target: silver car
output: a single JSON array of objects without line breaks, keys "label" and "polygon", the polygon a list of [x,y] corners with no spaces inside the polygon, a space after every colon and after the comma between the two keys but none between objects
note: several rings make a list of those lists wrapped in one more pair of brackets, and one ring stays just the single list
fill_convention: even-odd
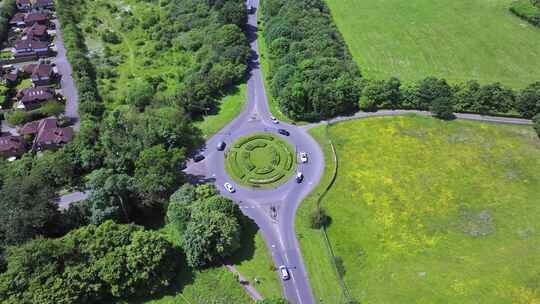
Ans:
[{"label": "silver car", "polygon": [[279,272],[282,279],[283,280],[285,281],[290,279],[290,275],[286,266],[282,265],[279,268]]},{"label": "silver car", "polygon": [[224,187],[228,192],[233,193],[235,192],[235,190],[233,186],[229,183],[228,182],[224,184]]}]

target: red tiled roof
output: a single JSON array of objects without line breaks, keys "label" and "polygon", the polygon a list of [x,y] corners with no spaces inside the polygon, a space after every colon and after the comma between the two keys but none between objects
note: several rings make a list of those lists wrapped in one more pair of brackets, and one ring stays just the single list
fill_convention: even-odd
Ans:
[{"label": "red tiled roof", "polygon": [[71,141],[73,137],[73,131],[72,127],[60,128],[57,125],[57,118],[46,118],[39,121],[37,129],[37,134],[34,141],[34,145],[45,144],[49,144],[49,143],[57,145],[67,143]]},{"label": "red tiled roof", "polygon": [[43,49],[48,48],[48,43],[40,41],[34,40],[19,40],[14,44],[15,49]]},{"label": "red tiled roof", "polygon": [[44,101],[52,100],[54,97],[54,93],[53,89],[46,87],[37,87],[33,88],[29,88],[23,89],[19,92],[18,96],[23,104]]},{"label": "red tiled roof", "polygon": [[28,35],[35,36],[43,36],[47,34],[47,26],[35,23],[30,27],[28,27],[24,29],[24,33]]},{"label": "red tiled roof", "polygon": [[36,120],[38,121],[33,121],[25,124],[20,130],[20,133],[23,135],[29,135],[34,134],[38,132],[38,128],[40,123],[40,120]]},{"label": "red tiled roof", "polygon": [[15,154],[20,152],[21,153],[23,152],[25,147],[23,146],[25,145],[24,140],[21,136],[17,136],[9,135],[8,136],[4,136],[0,137],[0,153],[4,153],[11,152]]},{"label": "red tiled roof", "polygon": [[34,77],[43,78],[51,75],[53,71],[53,66],[49,64],[30,64],[23,66],[22,70],[27,73],[31,74],[33,78]]},{"label": "red tiled roof", "polygon": [[26,16],[24,13],[18,12],[10,19],[10,23],[14,23],[23,22],[25,20],[25,16]]},{"label": "red tiled roof", "polygon": [[24,20],[26,23],[43,22],[48,20],[47,16],[43,14],[39,13],[28,13],[25,18]]}]

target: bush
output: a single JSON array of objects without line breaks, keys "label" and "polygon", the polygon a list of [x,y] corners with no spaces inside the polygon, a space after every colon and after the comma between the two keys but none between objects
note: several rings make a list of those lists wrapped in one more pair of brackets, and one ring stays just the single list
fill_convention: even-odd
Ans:
[{"label": "bush", "polygon": [[45,103],[39,110],[42,115],[45,116],[57,116],[62,113],[64,112],[64,110],[65,106],[59,102],[57,101],[50,101],[46,103]]},{"label": "bush", "polygon": [[518,1],[513,1],[509,9],[512,13],[525,20],[536,26],[540,26],[540,7],[538,7],[538,2],[535,2],[535,0],[516,0]]},{"label": "bush", "polygon": [[454,118],[454,104],[453,100],[447,97],[439,97],[434,100],[431,107],[431,111],[435,117],[445,120],[449,120]]},{"label": "bush", "polygon": [[323,208],[317,207],[311,212],[310,217],[310,227],[313,229],[319,229],[328,225],[330,219],[326,212],[327,211]]},{"label": "bush", "polygon": [[523,117],[527,118],[531,118],[540,113],[540,82],[536,82],[531,84],[521,91],[516,100],[516,104],[515,106],[517,110]]},{"label": "bush", "polygon": [[14,126],[21,125],[28,122],[32,121],[32,115],[28,112],[17,110],[7,114],[7,121],[9,124]]}]

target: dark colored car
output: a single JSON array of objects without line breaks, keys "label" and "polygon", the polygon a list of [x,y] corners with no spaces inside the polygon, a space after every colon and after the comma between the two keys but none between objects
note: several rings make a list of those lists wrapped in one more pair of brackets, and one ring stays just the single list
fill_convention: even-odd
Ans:
[{"label": "dark colored car", "polygon": [[193,158],[195,162],[199,162],[205,159],[205,158],[204,156],[199,154],[200,155],[197,155]]},{"label": "dark colored car", "polygon": [[218,151],[223,151],[225,149],[226,145],[226,143],[222,141],[218,143],[217,147],[216,147]]},{"label": "dark colored car", "polygon": [[302,182],[304,179],[304,175],[300,172],[298,172],[296,176],[296,182],[298,183],[302,183]]},{"label": "dark colored car", "polygon": [[285,136],[289,136],[290,134],[287,130],[283,129],[278,129],[278,133]]}]

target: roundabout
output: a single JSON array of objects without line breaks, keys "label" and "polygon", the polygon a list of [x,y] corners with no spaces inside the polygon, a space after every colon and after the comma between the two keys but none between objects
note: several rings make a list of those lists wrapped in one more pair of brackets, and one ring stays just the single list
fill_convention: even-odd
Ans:
[{"label": "roundabout", "polygon": [[296,170],[296,164],[295,151],[293,147],[285,141],[270,133],[257,132],[247,136],[241,137],[234,142],[225,153],[225,170],[230,177],[238,184],[254,188],[271,188],[279,186],[288,180]]}]

